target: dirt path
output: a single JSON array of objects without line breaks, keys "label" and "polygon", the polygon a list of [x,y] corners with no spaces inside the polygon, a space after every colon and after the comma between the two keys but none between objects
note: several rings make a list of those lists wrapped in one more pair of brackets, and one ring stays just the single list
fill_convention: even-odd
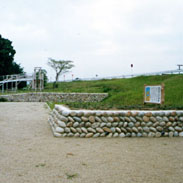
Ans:
[{"label": "dirt path", "polygon": [[183,183],[183,138],[162,138],[158,139],[138,138],[111,139],[105,138],[92,139],[64,138],[54,138],[47,122],[49,112],[44,103],[0,103],[0,183],[64,183],[68,182],[75,183],[141,183]]}]

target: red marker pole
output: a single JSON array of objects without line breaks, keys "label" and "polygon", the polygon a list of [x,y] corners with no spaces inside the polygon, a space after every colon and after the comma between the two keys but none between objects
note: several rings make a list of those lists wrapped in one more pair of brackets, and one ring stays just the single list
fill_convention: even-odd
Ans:
[{"label": "red marker pole", "polygon": [[133,76],[133,64],[131,64],[131,68],[132,78]]}]

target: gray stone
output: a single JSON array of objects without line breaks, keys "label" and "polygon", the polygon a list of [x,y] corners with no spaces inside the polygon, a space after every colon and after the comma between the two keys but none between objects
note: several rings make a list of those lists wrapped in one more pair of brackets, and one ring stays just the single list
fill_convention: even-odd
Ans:
[{"label": "gray stone", "polygon": [[74,128],[78,127],[79,125],[78,121],[77,123],[76,121],[73,125]]},{"label": "gray stone", "polygon": [[75,135],[73,133],[69,133],[67,136],[69,137],[73,137]]},{"label": "gray stone", "polygon": [[111,123],[107,123],[106,125],[107,127],[111,127],[113,125]]},{"label": "gray stone", "polygon": [[145,122],[141,122],[141,126],[143,127],[147,125],[146,124]]},{"label": "gray stone", "polygon": [[106,136],[109,138],[113,136],[112,135],[114,134],[110,133]]},{"label": "gray stone", "polygon": [[114,133],[113,137],[118,137],[120,135],[118,133]]},{"label": "gray stone", "polygon": [[117,126],[122,127],[123,126],[123,122],[119,122],[119,125]]},{"label": "gray stone", "polygon": [[62,137],[63,135],[59,133],[55,132],[54,131],[54,136],[57,137]]},{"label": "gray stone", "polygon": [[136,119],[134,117],[130,117],[130,120],[135,123],[136,123]]},{"label": "gray stone", "polygon": [[181,137],[183,137],[183,132],[180,132],[179,135]]},{"label": "gray stone", "polygon": [[129,117],[125,117],[125,121],[130,122],[131,122],[130,118]]},{"label": "gray stone", "polygon": [[81,118],[77,117],[73,117],[74,120],[78,122],[81,122]]},{"label": "gray stone", "polygon": [[121,133],[121,129],[117,127],[116,126],[116,131],[119,133]]},{"label": "gray stone", "polygon": [[73,122],[74,122],[73,118],[69,116],[68,119],[68,121]]},{"label": "gray stone", "polygon": [[163,118],[163,121],[168,122],[169,120],[165,115]]},{"label": "gray stone", "polygon": [[96,128],[96,131],[100,133],[103,133],[104,132],[103,129],[99,128]]},{"label": "gray stone", "polygon": [[87,128],[88,133],[89,132],[96,133],[96,129],[95,131],[94,129],[89,127],[90,128]]},{"label": "gray stone", "polygon": [[143,127],[144,132],[148,132],[147,133],[149,132],[149,128],[147,127]]},{"label": "gray stone", "polygon": [[67,122],[68,122],[68,118],[65,117],[61,115],[58,116],[58,117],[60,121]]},{"label": "gray stone", "polygon": [[107,124],[102,122],[100,125],[100,127],[102,127],[107,126],[105,125]]},{"label": "gray stone", "polygon": [[124,133],[120,133],[119,137],[124,138],[125,136],[125,134]]},{"label": "gray stone", "polygon": [[100,136],[100,133],[97,133],[92,136],[95,138]]},{"label": "gray stone", "polygon": [[143,128],[139,126],[138,128],[137,128],[139,132],[143,132]]},{"label": "gray stone", "polygon": [[77,131],[75,128],[71,127],[70,126],[70,130],[74,133],[78,132]]},{"label": "gray stone", "polygon": [[152,122],[148,122],[147,125],[148,127],[152,126]]},{"label": "gray stone", "polygon": [[69,134],[65,133],[64,132],[63,137],[67,137],[68,135]]},{"label": "gray stone", "polygon": [[98,122],[96,122],[92,124],[92,128],[96,128],[100,126],[100,123]]},{"label": "gray stone", "polygon": [[120,117],[120,120],[124,122],[125,121],[125,117]]},{"label": "gray stone", "polygon": [[84,127],[85,126],[85,122],[81,122],[80,125],[80,127]]},{"label": "gray stone", "polygon": [[140,122],[142,122],[143,121],[141,117],[137,116],[136,115],[136,120]]},{"label": "gray stone", "polygon": [[155,137],[161,137],[161,133],[160,132],[156,132],[155,135]]},{"label": "gray stone", "polygon": [[81,128],[76,128],[77,132],[82,133],[82,132]]},{"label": "gray stone", "polygon": [[177,131],[175,131],[174,134],[175,137],[178,137],[179,135]]},{"label": "gray stone", "polygon": [[126,122],[124,122],[123,127],[127,127],[128,125],[128,123]]},{"label": "gray stone", "polygon": [[103,114],[100,112],[96,112],[96,116],[101,116]]},{"label": "gray stone", "polygon": [[147,137],[149,135],[147,133],[143,132],[142,135],[143,137]]},{"label": "gray stone", "polygon": [[102,133],[101,132],[100,137],[105,137],[106,135],[106,133]]},{"label": "gray stone", "polygon": [[138,131],[137,136],[138,137],[142,137],[142,133],[139,133]]},{"label": "gray stone", "polygon": [[70,114],[72,116],[76,116],[76,112],[75,111],[71,111]]},{"label": "gray stone", "polygon": [[126,133],[126,137],[131,137],[131,133]]},{"label": "gray stone", "polygon": [[152,127],[148,128],[151,129],[149,130],[156,133],[156,128]]},{"label": "gray stone", "polygon": [[88,120],[88,118],[83,116],[81,118],[82,121],[87,122]]},{"label": "gray stone", "polygon": [[79,135],[81,136],[79,137],[83,138],[87,135],[84,133],[83,133]]},{"label": "gray stone", "polygon": [[170,129],[168,130],[174,132],[176,130],[174,128],[170,126],[168,129]]},{"label": "gray stone", "polygon": [[132,128],[128,127],[127,126],[126,130],[131,133],[132,132]]},{"label": "gray stone", "polygon": [[165,126],[166,124],[163,120],[161,123],[160,121],[160,126]]},{"label": "gray stone", "polygon": [[176,131],[181,132],[182,130],[182,128],[178,126],[176,126],[175,129]]},{"label": "gray stone", "polygon": [[101,117],[101,119],[102,121],[107,123],[107,119],[105,117]]},{"label": "gray stone", "polygon": [[78,118],[79,117],[80,117],[84,115],[84,112],[80,111],[77,113]]},{"label": "gray stone", "polygon": [[115,120],[111,117],[108,117],[107,120],[109,122],[113,122]]},{"label": "gray stone", "polygon": [[81,129],[84,133],[88,133],[87,129],[83,127]]},{"label": "gray stone", "polygon": [[62,114],[63,116],[68,117],[69,116],[69,112],[67,111],[63,111]]},{"label": "gray stone", "polygon": [[157,121],[162,122],[163,121],[162,117],[158,116],[156,117]]},{"label": "gray stone", "polygon": [[155,127],[159,126],[160,123],[158,122],[156,122],[151,126]]},{"label": "gray stone", "polygon": [[138,129],[136,127],[132,127],[132,131],[136,133],[138,133]]},{"label": "gray stone", "polygon": [[118,122],[113,122],[112,125],[114,127],[118,126]]},{"label": "gray stone", "polygon": [[131,136],[134,137],[136,137],[136,133],[132,132]]},{"label": "gray stone", "polygon": [[156,122],[156,118],[154,117],[150,117],[150,121],[155,123]]},{"label": "gray stone", "polygon": [[156,129],[161,132],[162,130],[163,132],[163,128],[161,126],[157,126]]},{"label": "gray stone", "polygon": [[116,129],[113,127],[111,128],[110,128],[113,134],[114,133],[116,132]]},{"label": "gray stone", "polygon": [[91,127],[93,125],[89,122],[88,122],[84,125],[87,127]]},{"label": "gray stone", "polygon": [[64,131],[64,129],[60,127],[56,127],[55,131],[58,133],[63,133]]},{"label": "gray stone", "polygon": [[69,130],[71,129],[66,127],[65,130],[66,133],[70,133],[71,131]]},{"label": "gray stone", "polygon": [[93,136],[93,133],[88,133],[86,136],[86,138],[89,138]]},{"label": "gray stone", "polygon": [[91,116],[91,112],[86,111],[84,114],[85,117],[87,117]]},{"label": "gray stone", "polygon": [[128,125],[131,129],[134,125],[134,123],[130,122],[129,124],[128,122]]},{"label": "gray stone", "polygon": [[149,132],[148,135],[148,137],[155,137],[155,133],[151,132]]},{"label": "gray stone", "polygon": [[67,125],[63,122],[58,120],[57,122],[60,127],[65,128],[66,126]]},{"label": "gray stone", "polygon": [[78,133],[74,134],[74,137],[80,137],[80,135],[81,134]]},{"label": "gray stone", "polygon": [[102,122],[102,120],[97,116],[96,115],[95,120],[98,122]]},{"label": "gray stone", "polygon": [[121,131],[125,133],[127,133],[127,130],[125,128],[121,128]]}]

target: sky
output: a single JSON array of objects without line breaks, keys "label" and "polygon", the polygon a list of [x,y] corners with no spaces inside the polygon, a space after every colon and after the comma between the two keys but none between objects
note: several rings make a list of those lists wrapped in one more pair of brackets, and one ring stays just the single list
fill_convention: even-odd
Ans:
[{"label": "sky", "polygon": [[[14,48],[16,50],[15,61],[23,66],[25,72],[29,73],[33,72],[34,67],[41,67],[47,70],[49,80],[54,80],[56,72],[47,65],[48,58],[52,58],[56,60],[69,60],[73,61],[75,66],[69,73],[65,75],[66,79],[77,78],[82,78],[101,77],[127,75],[133,73],[143,73],[163,71],[177,69],[177,64],[183,64],[183,10],[183,0],[30,0],[0,0],[0,33],[2,37],[11,40]],[[63,80],[63,75],[59,80]],[[130,68],[133,63],[133,69]]]}]

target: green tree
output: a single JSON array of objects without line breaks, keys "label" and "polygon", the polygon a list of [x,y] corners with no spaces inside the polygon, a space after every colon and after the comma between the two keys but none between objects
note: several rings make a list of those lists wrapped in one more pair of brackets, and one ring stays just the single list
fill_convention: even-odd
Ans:
[{"label": "green tree", "polygon": [[55,78],[54,87],[57,87],[58,86],[58,82],[59,76],[68,72],[69,72],[70,69],[74,67],[73,62],[74,61],[64,60],[55,60],[51,58],[49,58],[48,63],[49,66],[55,70],[56,74]]},{"label": "green tree", "polygon": [[16,52],[13,47],[12,44],[13,43],[9,40],[4,38],[0,35],[0,76],[3,75],[7,75],[23,73],[23,68],[21,68],[21,66],[15,62],[14,61],[14,56]]}]

